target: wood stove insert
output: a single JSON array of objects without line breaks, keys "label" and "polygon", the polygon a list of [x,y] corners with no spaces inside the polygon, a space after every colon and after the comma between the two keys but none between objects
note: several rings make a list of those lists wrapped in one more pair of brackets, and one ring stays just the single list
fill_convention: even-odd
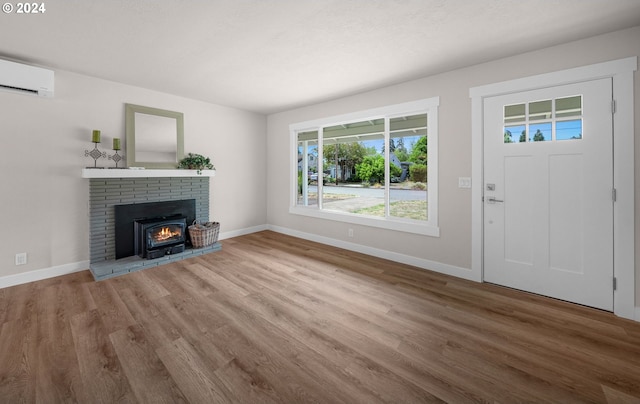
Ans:
[{"label": "wood stove insert", "polygon": [[175,216],[149,219],[135,221],[134,235],[135,245],[135,254],[143,258],[153,259],[161,257],[165,255],[179,253],[185,251],[186,231],[186,217],[179,215]]},{"label": "wood stove insert", "polygon": [[[116,259],[139,255],[145,258],[155,258],[167,254],[175,254],[191,246],[186,226],[195,220],[195,199],[187,199],[145,203],[121,205],[115,205],[115,245]],[[150,241],[150,248],[146,248],[148,240],[145,232],[147,227],[155,231],[162,233],[162,227],[154,228],[153,224],[163,220],[178,221],[181,225],[172,224],[169,231],[176,233],[176,227],[184,226],[181,231],[182,242],[176,241],[177,235],[167,237],[168,233],[158,235],[159,239],[155,241]],[[135,235],[141,232],[144,237],[139,238]],[[155,251],[150,255],[143,249]],[[166,240],[161,239],[166,236]],[[182,247],[177,246],[182,243]]]}]

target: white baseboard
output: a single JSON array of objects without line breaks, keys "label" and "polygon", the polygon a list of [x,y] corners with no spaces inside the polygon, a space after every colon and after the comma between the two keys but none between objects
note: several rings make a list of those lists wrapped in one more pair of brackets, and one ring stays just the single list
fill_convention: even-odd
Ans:
[{"label": "white baseboard", "polygon": [[221,240],[229,238],[237,237],[261,231],[268,230],[268,226],[266,225],[261,225],[248,228],[241,229],[227,232],[220,232],[218,239]]},{"label": "white baseboard", "polygon": [[635,321],[636,321],[640,322],[640,307],[635,307]]},{"label": "white baseboard", "polygon": [[268,225],[268,229],[280,233],[340,248],[405,264],[428,270],[469,280],[476,281],[471,270],[471,269],[459,267],[434,261],[424,259],[358,244],[316,235],[273,225]]},{"label": "white baseboard", "polygon": [[27,272],[0,277],[0,288],[4,288],[54,277],[64,275],[89,269],[89,261],[81,261],[79,262],[66,264],[52,267],[29,271]]}]

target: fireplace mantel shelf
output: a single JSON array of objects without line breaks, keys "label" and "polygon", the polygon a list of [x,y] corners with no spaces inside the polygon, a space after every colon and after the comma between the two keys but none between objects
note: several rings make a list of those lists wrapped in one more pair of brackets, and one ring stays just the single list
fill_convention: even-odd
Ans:
[{"label": "fireplace mantel shelf", "polygon": [[163,177],[211,177],[215,176],[215,170],[202,170],[199,174],[197,170],[173,169],[98,169],[84,168],[82,171],[82,178],[140,178]]}]

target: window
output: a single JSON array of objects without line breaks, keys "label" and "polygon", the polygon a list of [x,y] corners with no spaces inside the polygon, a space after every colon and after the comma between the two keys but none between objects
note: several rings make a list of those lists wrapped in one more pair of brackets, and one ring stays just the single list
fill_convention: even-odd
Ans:
[{"label": "window", "polygon": [[293,148],[293,184],[291,213],[317,217],[427,235],[438,236],[437,217],[437,110],[440,99],[433,98],[419,101],[290,125]]},{"label": "window", "polygon": [[504,106],[504,143],[517,143],[574,140],[582,139],[582,95],[575,96]]}]

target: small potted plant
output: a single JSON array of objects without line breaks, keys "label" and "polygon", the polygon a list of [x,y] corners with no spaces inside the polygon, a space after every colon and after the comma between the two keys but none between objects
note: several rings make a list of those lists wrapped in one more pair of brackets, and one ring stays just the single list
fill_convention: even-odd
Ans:
[{"label": "small potted plant", "polygon": [[186,169],[197,170],[198,175],[202,173],[201,170],[206,169],[215,169],[214,165],[210,162],[210,158],[203,156],[199,154],[189,153],[178,163],[178,168],[182,169]]}]

